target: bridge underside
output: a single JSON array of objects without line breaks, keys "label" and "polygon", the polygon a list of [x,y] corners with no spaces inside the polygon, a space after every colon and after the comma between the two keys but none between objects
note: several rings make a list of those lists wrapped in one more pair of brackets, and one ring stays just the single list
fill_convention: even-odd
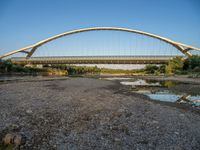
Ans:
[{"label": "bridge underside", "polygon": [[11,61],[16,64],[58,64],[166,64],[168,63],[170,59],[175,58],[172,56],[131,56],[108,56],[90,56],[84,57],[86,56],[70,56],[66,57],[32,57],[28,59],[21,57],[11,58]]}]

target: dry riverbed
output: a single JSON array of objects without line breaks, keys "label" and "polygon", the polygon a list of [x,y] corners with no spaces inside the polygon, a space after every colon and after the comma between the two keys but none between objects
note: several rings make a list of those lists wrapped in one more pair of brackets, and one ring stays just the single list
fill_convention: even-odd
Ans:
[{"label": "dry riverbed", "polygon": [[186,149],[200,150],[200,115],[194,112],[156,102],[149,101],[149,97],[139,94],[133,93],[128,91],[128,87],[123,86],[116,82],[97,79],[81,78],[69,78],[65,80],[58,80],[34,82],[11,82],[0,84],[0,140],[8,133],[26,136],[26,144],[21,146],[21,149],[36,149],[56,149],[60,150],[65,149],[139,149],[143,150],[148,149],[173,149],[177,150]]}]

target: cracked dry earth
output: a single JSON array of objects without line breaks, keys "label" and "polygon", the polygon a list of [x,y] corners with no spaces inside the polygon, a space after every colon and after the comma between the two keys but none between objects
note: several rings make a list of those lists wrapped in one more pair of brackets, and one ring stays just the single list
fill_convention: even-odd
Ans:
[{"label": "cracked dry earth", "polygon": [[66,80],[43,81],[37,82],[15,82],[0,85],[0,138],[4,137],[6,133],[10,133],[23,134],[26,138],[26,143],[20,147],[22,150],[59,149],[57,150],[68,149],[134,149],[143,150],[147,149],[170,150],[181,150],[200,149],[200,116],[195,113],[149,101],[147,97],[139,94],[131,94],[122,86],[112,81],[108,81],[96,79],[82,78],[70,78]]}]

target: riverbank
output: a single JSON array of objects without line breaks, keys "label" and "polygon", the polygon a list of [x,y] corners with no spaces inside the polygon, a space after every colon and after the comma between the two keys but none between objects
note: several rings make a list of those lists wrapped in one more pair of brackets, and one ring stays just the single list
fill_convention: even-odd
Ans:
[{"label": "riverbank", "polygon": [[36,82],[45,81],[60,80],[65,80],[69,78],[68,76],[47,76],[35,75],[37,76],[29,75],[9,75],[4,76],[0,76],[0,84],[7,83],[5,84],[12,82]]},{"label": "riverbank", "polygon": [[145,79],[155,80],[162,81],[170,81],[168,80],[174,81],[186,83],[189,83],[200,84],[200,79],[199,77],[197,78],[192,77],[194,78],[192,78],[187,75],[173,75],[169,76],[165,75],[152,75],[144,74],[146,75],[142,74],[132,74],[128,75],[124,74],[102,74],[98,77],[107,78],[111,77],[122,78],[130,78]]},{"label": "riverbank", "polygon": [[181,82],[186,83],[191,83],[200,84],[200,78],[191,78],[187,76],[189,75],[182,75],[166,76],[159,76],[151,75],[153,76],[149,75],[144,75],[146,76],[133,76],[137,78],[149,79],[154,80],[152,79],[157,80],[168,81],[168,80]]},{"label": "riverbank", "polygon": [[16,83],[12,82],[0,85],[0,114],[1,118],[0,123],[0,139],[7,133],[23,134],[26,138],[26,144],[20,148],[23,149],[110,149],[199,149],[200,145],[200,115],[189,111],[149,101],[147,97],[140,94],[133,93],[129,93],[126,87],[120,85],[116,82],[89,78],[70,78],[66,80],[58,80],[34,82],[20,82]]}]

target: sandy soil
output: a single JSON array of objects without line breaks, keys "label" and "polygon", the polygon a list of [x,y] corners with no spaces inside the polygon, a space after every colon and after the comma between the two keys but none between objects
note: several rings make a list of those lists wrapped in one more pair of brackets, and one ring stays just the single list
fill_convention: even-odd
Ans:
[{"label": "sandy soil", "polygon": [[173,149],[177,150],[186,149],[200,150],[200,115],[196,113],[154,102],[149,101],[147,97],[139,94],[129,93],[127,87],[121,86],[115,82],[96,79],[82,78],[70,78],[66,80],[60,80],[33,82],[22,82],[2,84],[0,86],[0,139],[7,133],[23,134],[26,138],[26,144],[20,149],[56,149],[60,150],[65,149],[136,149],[140,150],[151,149]]}]

